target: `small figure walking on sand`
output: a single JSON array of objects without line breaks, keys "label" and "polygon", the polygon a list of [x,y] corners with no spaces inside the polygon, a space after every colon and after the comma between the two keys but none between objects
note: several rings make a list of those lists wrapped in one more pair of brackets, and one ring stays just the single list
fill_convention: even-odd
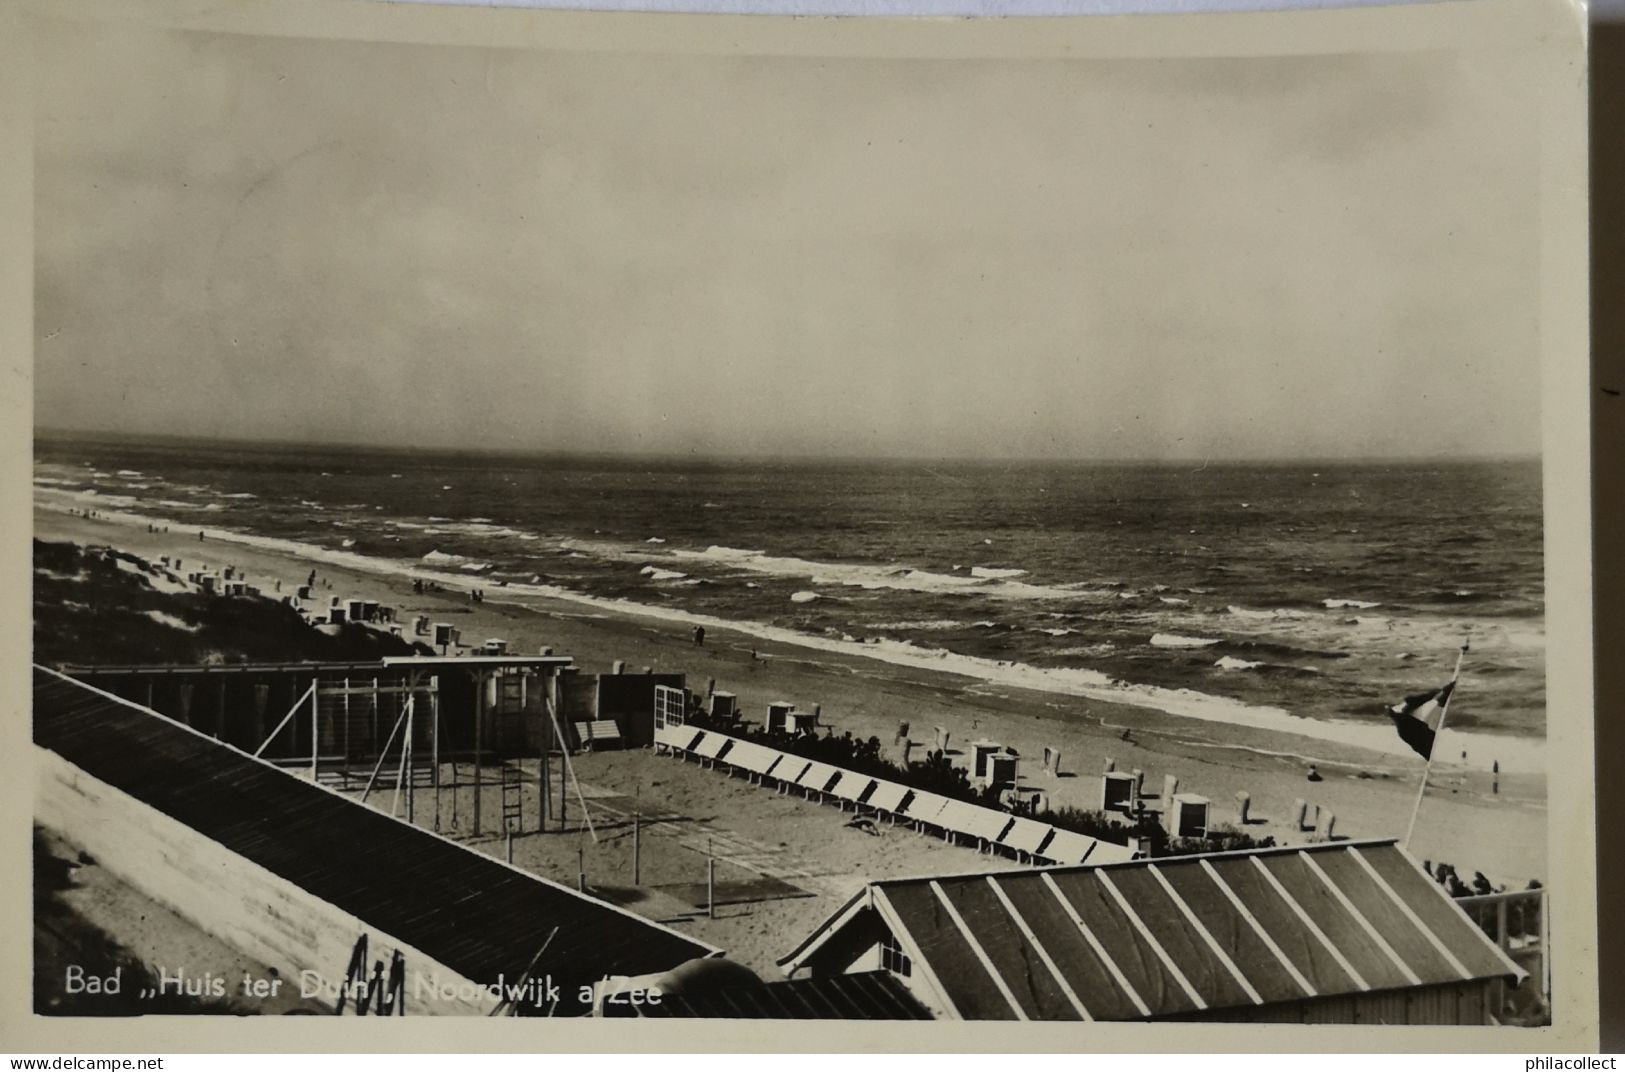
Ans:
[{"label": "small figure walking on sand", "polygon": [[703,626],[695,626],[693,633],[694,645],[704,647],[705,630]]},{"label": "small figure walking on sand", "polygon": [[199,530],[198,534],[198,538],[200,542],[205,542],[205,533],[203,530]]},{"label": "small figure walking on sand", "polygon": [[1321,782],[1323,778],[1318,771],[1315,764],[1310,764],[1307,775],[1307,780],[1311,782]]}]

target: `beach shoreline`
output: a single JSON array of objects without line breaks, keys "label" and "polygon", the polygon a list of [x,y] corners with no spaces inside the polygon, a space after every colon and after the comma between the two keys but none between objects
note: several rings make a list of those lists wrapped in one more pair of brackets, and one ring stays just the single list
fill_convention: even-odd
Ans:
[{"label": "beach shoreline", "polygon": [[[769,634],[752,626],[705,618],[706,644],[695,646],[691,623],[680,613],[530,587],[490,587],[477,576],[452,577],[378,559],[345,562],[300,555],[298,545],[275,547],[249,537],[188,526],[118,510],[89,518],[68,512],[70,500],[49,495],[36,498],[35,529],[37,539],[111,545],[141,556],[240,567],[257,583],[277,579],[291,592],[315,568],[324,594],[380,600],[398,607],[403,619],[422,613],[454,621],[469,643],[500,636],[521,653],[549,646],[589,670],[607,670],[612,661],[688,674],[689,687],[704,692],[707,680],[737,695],[747,718],[759,719],[768,702],[784,699],[805,708],[820,704],[833,731],[892,742],[899,723],[908,722],[913,740],[929,741],[939,725],[958,743],[989,735],[1017,749],[1023,758],[1022,783],[1047,791],[1051,807],[1098,808],[1099,774],[1109,756],[1120,770],[1143,769],[1148,792],[1159,788],[1166,773],[1179,777],[1181,789],[1211,798],[1214,825],[1235,824],[1237,792],[1249,792],[1257,821],[1246,831],[1290,843],[1308,838],[1288,821],[1295,799],[1305,799],[1337,814],[1339,835],[1361,838],[1404,835],[1420,774],[1420,760],[1343,743],[1164,712],[1143,701],[1034,688],[1019,680],[987,680],[928,659],[879,658],[862,646]],[[1520,887],[1531,877],[1546,881],[1545,778],[1540,772],[1503,770],[1495,793],[1488,772],[1439,764],[1411,848],[1417,858],[1448,860],[1467,876],[1479,869],[1493,880]],[[1045,777],[1036,762],[1046,745],[1061,750],[1063,777]],[[447,587],[441,592],[414,593],[413,576],[432,576]],[[1320,765],[1323,781],[1307,781],[1308,763]],[[484,586],[486,599],[475,604],[466,590]],[[95,503],[73,499],[74,510]]]}]

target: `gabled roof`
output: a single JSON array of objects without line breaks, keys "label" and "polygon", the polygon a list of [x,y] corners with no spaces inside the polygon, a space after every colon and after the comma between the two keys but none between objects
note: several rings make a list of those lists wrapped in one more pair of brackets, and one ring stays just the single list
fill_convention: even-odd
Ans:
[{"label": "gabled roof", "polygon": [[646,918],[517,869],[438,835],[401,821],[248,755],[156,712],[49,669],[34,667],[34,741],[80,769],[480,984],[521,978],[545,941],[546,955],[537,967],[562,983],[593,983],[607,975],[640,975],[663,971],[719,950]]},{"label": "gabled roof", "polygon": [[900,980],[888,973],[878,971],[805,980],[778,982],[692,994],[666,994],[659,1003],[637,1006],[638,1014],[645,1017],[674,1017],[755,1019],[929,1020],[931,1016]]},{"label": "gabled roof", "polygon": [[791,973],[866,907],[874,909],[924,979],[965,1019],[1148,1019],[1381,990],[1505,977],[1520,979],[1525,975],[1392,840],[1212,854],[1102,865],[883,881],[869,885],[780,963]]}]

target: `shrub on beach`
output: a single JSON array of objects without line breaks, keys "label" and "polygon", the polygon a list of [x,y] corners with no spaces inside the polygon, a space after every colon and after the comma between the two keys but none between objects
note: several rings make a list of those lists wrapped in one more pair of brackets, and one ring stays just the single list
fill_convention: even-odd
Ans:
[{"label": "shrub on beach", "polygon": [[46,665],[173,664],[217,665],[249,661],[354,660],[427,652],[402,638],[357,624],[331,636],[310,627],[292,606],[273,598],[241,596],[232,597],[173,589],[179,580],[174,574],[130,554],[112,549],[34,540],[34,660]]}]

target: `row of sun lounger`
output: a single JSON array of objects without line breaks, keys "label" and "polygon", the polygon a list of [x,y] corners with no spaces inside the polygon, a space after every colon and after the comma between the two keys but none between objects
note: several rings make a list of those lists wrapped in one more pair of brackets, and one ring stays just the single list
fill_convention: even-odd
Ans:
[{"label": "row of sun lounger", "polygon": [[655,730],[655,744],[713,764],[717,763],[812,794],[921,826],[976,839],[981,846],[1004,849],[1016,855],[1059,864],[1098,863],[1131,859],[1133,850],[1033,820],[846,770],[715,731],[686,726],[662,726]]}]

